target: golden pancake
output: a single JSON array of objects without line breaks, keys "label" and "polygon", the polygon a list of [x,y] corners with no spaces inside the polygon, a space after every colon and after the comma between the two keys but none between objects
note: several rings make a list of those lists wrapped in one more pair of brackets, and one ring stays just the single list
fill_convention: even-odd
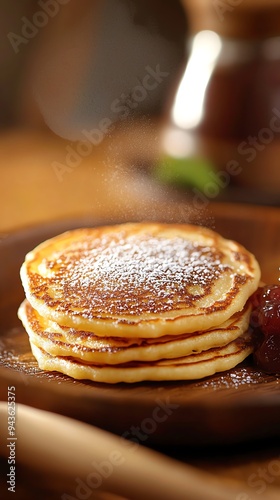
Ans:
[{"label": "golden pancake", "polygon": [[134,361],[153,361],[163,359],[177,358],[217,347],[222,347],[242,335],[248,329],[251,307],[248,302],[243,311],[236,313],[228,320],[218,327],[202,332],[198,332],[177,336],[166,336],[152,339],[108,337],[101,338],[90,332],[78,331],[65,327],[60,327],[57,323],[41,317],[25,299],[19,310],[19,316],[29,336],[30,340],[35,346],[40,347],[50,355],[76,358],[81,361],[99,364],[119,364]]},{"label": "golden pancake", "polygon": [[150,363],[135,362],[117,365],[98,365],[81,363],[74,359],[69,357],[52,356],[36,346],[31,342],[32,351],[41,369],[49,371],[57,371],[76,379],[87,379],[95,382],[116,383],[122,382],[131,383],[139,382],[148,380],[153,381],[167,381],[200,379],[232,368],[244,360],[253,350],[252,342],[248,334],[245,334],[222,348],[216,348],[196,354],[172,360],[166,360]]},{"label": "golden pancake", "polygon": [[98,336],[115,337],[157,338],[167,335],[177,335],[207,330],[221,324],[243,308],[250,295],[256,290],[260,277],[260,269],[255,257],[238,243],[225,239],[213,231],[203,227],[184,224],[131,223],[112,226],[73,230],[44,242],[28,254],[21,269],[21,277],[28,301],[41,316],[64,326],[77,330],[91,332]]}]

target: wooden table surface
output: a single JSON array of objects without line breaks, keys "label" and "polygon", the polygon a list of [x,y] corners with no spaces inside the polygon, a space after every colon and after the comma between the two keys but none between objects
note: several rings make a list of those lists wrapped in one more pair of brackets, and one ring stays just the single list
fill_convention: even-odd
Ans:
[{"label": "wooden table surface", "polygon": [[[182,202],[182,196],[171,190],[160,186],[143,172],[124,160],[123,153],[124,144],[112,139],[103,141],[90,152],[83,151],[84,157],[77,153],[77,144],[71,143],[42,132],[18,129],[3,132],[0,138],[0,237],[15,229],[59,219],[88,214],[97,220],[155,219],[163,214],[170,220],[179,217],[194,221],[196,215],[188,205],[188,197]],[[235,500],[250,500],[250,495],[243,493],[243,487],[262,500],[270,497],[268,492],[277,491],[280,499],[280,456],[279,441],[273,440],[269,442],[255,442],[248,445],[239,445],[216,449],[199,447],[180,450],[176,449],[160,450],[165,453],[212,472],[219,477],[221,481],[230,479],[240,481],[240,494]],[[144,157],[148,147],[156,152],[157,148],[157,134],[148,129],[137,143]],[[131,160],[135,152],[135,143],[126,138],[127,155]],[[33,498],[31,491],[28,498]]]}]

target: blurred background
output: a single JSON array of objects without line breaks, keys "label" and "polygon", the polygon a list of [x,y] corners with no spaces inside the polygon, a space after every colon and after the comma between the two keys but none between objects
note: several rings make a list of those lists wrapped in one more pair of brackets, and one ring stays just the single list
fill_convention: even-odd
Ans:
[{"label": "blurred background", "polygon": [[[253,251],[260,262],[264,281],[274,283],[279,281],[280,131],[280,0],[12,0],[0,0],[1,36],[0,57],[0,246],[10,231],[39,224],[40,228],[33,233],[39,241],[59,228],[74,227],[78,219],[83,225],[106,221],[146,219],[201,223],[212,227],[226,236],[236,239]],[[20,232],[4,250],[3,270],[9,278],[9,289],[13,290],[11,271],[16,266],[16,280],[23,250],[30,240],[24,240],[26,233]],[[32,493],[24,471],[16,487],[28,488],[27,498],[51,498],[40,476]],[[7,313],[4,302],[2,320],[4,327]],[[6,302],[10,298],[3,278]],[[42,223],[48,223],[53,230],[41,228]],[[69,223],[53,222],[65,218]],[[248,474],[248,470],[242,473],[243,480]],[[51,481],[50,488],[58,486]]]},{"label": "blurred background", "polygon": [[[154,68],[159,64],[162,71],[168,72],[168,78],[144,99],[133,110],[134,115],[148,114],[153,115],[160,114],[178,75],[178,70],[185,62],[185,39],[187,27],[184,12],[179,0],[141,0],[85,0],[81,3],[74,0],[26,0],[12,4],[6,0],[1,0],[2,45],[1,54],[1,125],[5,127],[17,123],[39,127],[47,126],[57,134],[69,137],[78,138],[83,127],[98,125],[99,120],[107,116],[112,118],[111,104],[123,94],[130,95],[145,75],[147,66]],[[121,118],[116,111],[114,119]]]},{"label": "blurred background", "polygon": [[0,146],[1,200],[1,225],[3,229],[76,213],[92,213],[97,216],[119,211],[129,216],[145,208],[148,215],[157,202],[161,203],[168,197],[186,200],[194,209],[203,208],[213,201],[227,201],[279,206],[280,199],[280,1],[276,0],[91,0],[24,0],[12,2],[1,0]]}]

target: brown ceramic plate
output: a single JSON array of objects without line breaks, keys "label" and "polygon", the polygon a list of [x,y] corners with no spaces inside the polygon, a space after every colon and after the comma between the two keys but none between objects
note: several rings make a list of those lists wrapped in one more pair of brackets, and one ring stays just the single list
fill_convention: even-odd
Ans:
[{"label": "brown ceramic plate", "polygon": [[[19,277],[19,268],[27,252],[40,242],[69,228],[96,225],[101,222],[84,218],[56,222],[26,229],[1,237],[0,245],[0,399],[7,400],[8,386],[14,386],[18,402],[70,416],[149,445],[159,444],[168,445],[232,442],[280,435],[280,377],[267,375],[256,370],[251,359],[228,372],[192,382],[147,383],[110,385],[76,381],[57,373],[46,373],[39,370],[30,350],[27,336],[17,317],[17,308],[24,296]],[[213,204],[207,208],[207,212],[200,222],[209,224],[226,237],[238,240],[256,255],[262,267],[264,282],[278,282],[280,259],[280,209],[276,208]]]}]

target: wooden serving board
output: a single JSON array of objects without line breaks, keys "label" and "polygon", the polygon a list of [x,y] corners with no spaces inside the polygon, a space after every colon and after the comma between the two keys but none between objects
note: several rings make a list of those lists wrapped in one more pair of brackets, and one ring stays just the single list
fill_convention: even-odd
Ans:
[{"label": "wooden serving board", "polygon": [[[56,222],[7,235],[0,240],[0,399],[7,400],[8,386],[14,386],[18,402],[70,416],[122,435],[142,444],[155,445],[205,444],[230,443],[280,435],[280,377],[267,375],[257,370],[250,358],[234,369],[199,381],[185,382],[121,384],[113,385],[76,381],[60,374],[40,371],[31,353],[27,336],[17,317],[17,309],[24,296],[19,277],[19,269],[26,253],[42,241],[69,228],[96,225],[96,221],[84,218]],[[215,229],[226,236],[236,239],[255,252],[265,272],[263,279],[276,281],[275,255],[279,256],[280,212],[274,209],[248,209],[235,206],[220,207],[211,207],[211,215],[215,221]],[[263,230],[271,239],[264,244]],[[261,238],[259,247],[254,248],[257,238]]]}]

